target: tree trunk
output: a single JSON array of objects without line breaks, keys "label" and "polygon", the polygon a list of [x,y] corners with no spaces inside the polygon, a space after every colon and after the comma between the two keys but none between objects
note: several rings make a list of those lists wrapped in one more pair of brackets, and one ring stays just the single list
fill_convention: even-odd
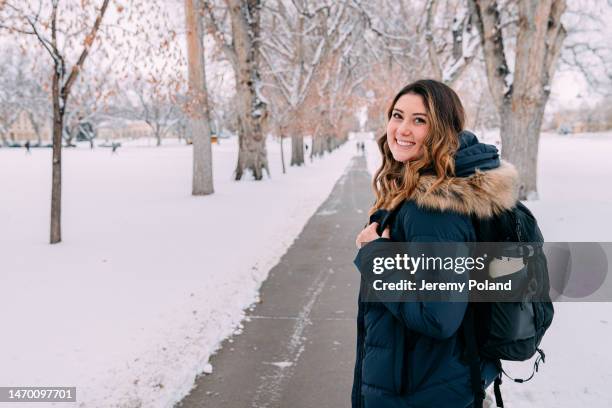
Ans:
[{"label": "tree trunk", "polygon": [[283,138],[283,135],[281,132],[280,137],[280,150],[281,156],[282,170],[283,174],[286,174],[285,160],[284,157]]},{"label": "tree trunk", "polygon": [[239,123],[239,155],[235,175],[235,180],[240,180],[244,174],[245,170],[250,170],[256,180],[262,179],[264,168],[269,176],[269,171],[263,125],[266,115],[267,108],[259,93],[259,88],[261,84],[259,72],[260,49],[260,18],[261,0],[228,0],[233,39],[233,46],[236,58],[235,65],[238,115]]},{"label": "tree trunk", "polygon": [[323,142],[325,138],[325,136],[321,134],[318,134],[313,140],[313,144],[312,148],[314,156],[318,157],[322,156],[324,151],[323,146]]},{"label": "tree trunk", "polygon": [[208,101],[203,40],[203,20],[200,14],[202,7],[200,0],[185,0],[185,6],[189,70],[189,92],[193,102],[189,118],[189,123],[193,149],[193,164],[192,195],[207,195],[214,193],[213,179],[210,117]]},{"label": "tree trunk", "polygon": [[161,133],[159,129],[157,128],[156,127],[154,132],[156,140],[156,145],[157,147],[161,146],[162,143],[161,138]]},{"label": "tree trunk", "polygon": [[326,136],[326,144],[327,152],[330,153],[337,148],[337,140],[335,136],[336,135],[331,134]]},{"label": "tree trunk", "polygon": [[310,154],[309,152],[310,162],[312,163],[314,159],[315,151],[315,147],[316,139],[318,138],[319,130],[319,128],[321,127],[317,126],[313,134],[312,133],[310,148]]},{"label": "tree trunk", "polygon": [[[66,132],[62,131],[62,135],[66,136],[65,137],[64,139],[66,147],[70,147],[73,146],[74,132],[74,131],[70,126]],[[62,114],[62,124],[64,121],[63,115]]]},{"label": "tree trunk", "polygon": [[[258,137],[246,137],[250,134],[245,128],[243,124],[242,118],[239,118],[239,130],[240,134],[239,141],[239,154],[235,179],[240,180],[244,174],[244,170],[250,170],[255,180],[261,180],[263,177],[263,170],[265,169],[269,177],[270,174],[268,166],[266,144],[262,134]],[[252,132],[250,136],[254,136]]]},{"label": "tree trunk", "polygon": [[294,133],[291,138],[292,144],[292,149],[291,166],[300,166],[304,164],[304,148],[303,135]]},{"label": "tree trunk", "polygon": [[37,121],[35,116],[32,112],[28,112],[28,116],[33,127],[37,140],[37,144],[40,146],[42,142],[41,134],[41,130],[40,126]]},{"label": "tree trunk", "polygon": [[537,163],[540,133],[542,123],[544,107],[543,105],[534,108],[523,106],[516,106],[513,110],[511,106],[504,107],[504,114],[501,115],[501,125],[502,157],[506,160],[515,165],[519,173],[520,182],[519,187],[519,195],[520,199],[526,199],[530,200],[537,199]]},{"label": "tree trunk", "polygon": [[52,143],[53,147],[52,158],[52,180],[51,205],[50,243],[53,244],[61,242],[61,161],[64,112],[66,100],[61,98],[59,88],[59,76],[58,69],[55,69],[53,74],[52,87],[53,109],[53,130]]},{"label": "tree trunk", "polygon": [[565,33],[560,20],[565,7],[565,0],[555,0],[547,2],[539,2],[535,0],[522,0],[519,4],[519,29],[517,40],[514,78],[510,103],[505,103],[502,109],[502,156],[517,167],[520,177],[519,198],[524,199],[537,199],[537,164],[539,140],[545,107],[550,94],[550,86]]},{"label": "tree trunk", "polygon": [[489,87],[501,119],[502,157],[515,165],[520,175],[519,199],[537,199],[537,165],[539,138],[543,119],[544,110],[550,94],[550,87],[558,58],[566,33],[561,23],[561,17],[566,7],[565,0],[538,1],[534,0],[519,0],[519,20],[513,78],[508,75],[509,71],[503,46],[504,41],[500,27],[500,19],[499,6],[495,0],[474,0],[477,14]]},{"label": "tree trunk", "polygon": [[191,122],[193,137],[193,168],[192,195],[206,195],[214,193],[212,160],[212,147],[210,139],[210,128],[207,120],[192,120]]}]

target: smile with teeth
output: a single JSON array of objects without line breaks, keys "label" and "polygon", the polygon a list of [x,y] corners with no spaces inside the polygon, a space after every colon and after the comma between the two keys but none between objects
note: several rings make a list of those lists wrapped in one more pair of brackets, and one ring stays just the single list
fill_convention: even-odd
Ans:
[{"label": "smile with teeth", "polygon": [[400,140],[396,138],[396,141],[399,146],[408,147],[414,146],[416,144],[413,142]]}]

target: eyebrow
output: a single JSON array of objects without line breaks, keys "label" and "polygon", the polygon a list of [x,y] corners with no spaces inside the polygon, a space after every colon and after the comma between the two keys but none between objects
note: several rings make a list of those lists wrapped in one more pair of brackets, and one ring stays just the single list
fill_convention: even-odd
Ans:
[{"label": "eyebrow", "polygon": [[[427,114],[423,113],[414,113],[411,115],[416,116],[427,116]],[[403,114],[404,113],[401,109],[395,108],[392,109],[395,111],[397,111]]]}]

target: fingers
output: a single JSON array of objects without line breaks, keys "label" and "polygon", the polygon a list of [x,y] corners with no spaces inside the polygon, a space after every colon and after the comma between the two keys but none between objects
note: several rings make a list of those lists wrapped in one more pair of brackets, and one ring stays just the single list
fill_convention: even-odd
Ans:
[{"label": "fingers", "polygon": [[369,225],[366,225],[362,231],[358,234],[355,243],[357,248],[360,249],[363,244],[369,242],[368,237],[371,233],[372,229],[372,225],[376,224],[377,226],[377,223],[373,223]]},{"label": "fingers", "polygon": [[[358,235],[355,242],[358,249],[359,249],[365,244],[375,239],[379,238],[377,231],[379,225],[377,222],[373,222],[361,231]],[[387,235],[386,237],[389,237],[388,227],[386,230]],[[385,236],[383,232],[383,238]]]},{"label": "fingers", "polygon": [[388,226],[383,232],[382,235],[383,238],[390,238],[390,230]]},{"label": "fingers", "polygon": [[361,245],[360,243],[361,241],[361,236],[363,232],[365,229],[357,235],[355,242],[357,248],[360,249]]}]

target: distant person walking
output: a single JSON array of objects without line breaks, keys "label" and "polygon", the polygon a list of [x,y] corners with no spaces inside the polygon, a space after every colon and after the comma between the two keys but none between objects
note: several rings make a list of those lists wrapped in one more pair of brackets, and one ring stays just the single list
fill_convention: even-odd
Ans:
[{"label": "distant person walking", "polygon": [[29,140],[28,139],[24,145],[26,149],[26,154],[31,154],[31,145]]}]

